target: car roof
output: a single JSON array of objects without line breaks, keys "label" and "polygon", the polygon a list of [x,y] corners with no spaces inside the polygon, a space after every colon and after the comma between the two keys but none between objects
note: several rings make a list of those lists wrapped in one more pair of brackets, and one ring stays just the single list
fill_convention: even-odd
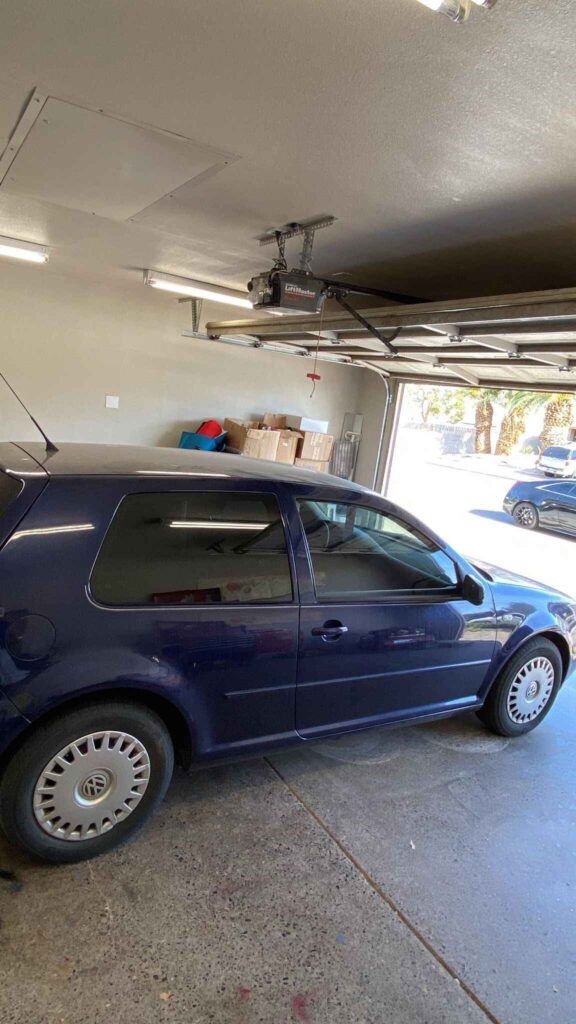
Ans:
[{"label": "car roof", "polygon": [[49,476],[92,476],[153,477],[190,476],[194,477],[269,480],[279,482],[320,484],[326,487],[344,487],[362,494],[370,493],[366,488],[346,480],[319,472],[265,460],[252,459],[232,454],[162,447],[76,443],[57,444],[57,451],[47,451],[45,444],[37,442],[0,443],[0,467],[17,475],[22,474],[31,460]]}]

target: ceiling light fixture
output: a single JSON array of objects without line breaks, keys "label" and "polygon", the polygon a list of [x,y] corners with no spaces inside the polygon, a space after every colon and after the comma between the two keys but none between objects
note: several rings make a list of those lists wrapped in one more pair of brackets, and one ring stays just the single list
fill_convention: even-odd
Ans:
[{"label": "ceiling light fixture", "polygon": [[144,270],[144,283],[154,288],[173,293],[235,306],[252,310],[252,303],[244,293],[223,287],[210,285],[203,282],[151,270]]},{"label": "ceiling light fixture", "polygon": [[21,240],[0,236],[0,256],[37,263],[46,263],[49,258],[49,252],[46,246]]}]

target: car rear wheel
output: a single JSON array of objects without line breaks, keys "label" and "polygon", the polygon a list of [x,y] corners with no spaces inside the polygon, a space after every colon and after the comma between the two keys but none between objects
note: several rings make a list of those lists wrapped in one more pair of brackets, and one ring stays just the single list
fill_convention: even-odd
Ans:
[{"label": "car rear wheel", "polygon": [[533,529],[537,528],[539,522],[537,508],[529,502],[519,502],[514,508],[512,514],[514,519],[517,524],[527,529]]},{"label": "car rear wheel", "polygon": [[33,857],[55,863],[80,861],[107,852],[127,839],[144,823],[164,796],[171,777],[174,759],[172,742],[166,726],[155,713],[139,705],[122,702],[108,702],[69,712],[38,727],[22,745],[7,766],[0,784],[0,824],[7,838]]},{"label": "car rear wheel", "polygon": [[500,735],[512,737],[524,734],[535,728],[549,712],[557,695],[562,679],[562,660],[558,649],[555,644],[545,638],[536,638],[524,645],[505,667],[491,689],[485,704],[478,714],[482,721],[493,731]]}]

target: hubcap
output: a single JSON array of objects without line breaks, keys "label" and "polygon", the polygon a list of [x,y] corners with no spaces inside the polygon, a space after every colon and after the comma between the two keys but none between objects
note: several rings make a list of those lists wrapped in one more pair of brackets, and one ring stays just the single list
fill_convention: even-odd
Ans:
[{"label": "hubcap", "polygon": [[516,519],[521,525],[530,526],[534,524],[535,518],[534,510],[528,505],[519,505],[514,514]]},{"label": "hubcap", "polygon": [[33,807],[36,820],[43,830],[53,836],[68,841],[77,841],[94,838],[110,830],[132,813],[144,795],[150,779],[150,760],[147,750],[137,738],[122,732],[111,730],[89,734],[77,739],[61,750],[48,762],[38,779],[34,790]]},{"label": "hubcap", "polygon": [[507,699],[507,708],[509,716],[515,723],[522,724],[532,721],[538,717],[549,702],[554,686],[555,679],[553,664],[545,657],[539,657],[529,661],[519,670],[510,687]]}]

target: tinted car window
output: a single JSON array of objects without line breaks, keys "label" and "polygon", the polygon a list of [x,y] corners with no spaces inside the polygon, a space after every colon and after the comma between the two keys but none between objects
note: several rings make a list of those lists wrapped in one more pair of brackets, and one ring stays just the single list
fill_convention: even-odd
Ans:
[{"label": "tinted car window", "polygon": [[435,543],[415,529],[390,516],[369,508],[346,504],[308,500],[299,503],[301,517],[309,546],[317,595],[328,600],[342,601],[367,600],[391,594],[411,594],[454,590],[458,582],[456,565]]},{"label": "tinted car window", "polygon": [[0,472],[0,517],[4,514],[12,503],[17,497],[21,491],[23,486],[22,482],[14,478],[3,472]]},{"label": "tinted car window", "polygon": [[284,532],[278,505],[274,495],[254,493],[221,492],[184,492],[133,494],[124,498],[109,528],[92,573],[90,590],[97,601],[109,605],[191,604],[281,602],[292,600],[292,586]]},{"label": "tinted car window", "polygon": [[571,494],[573,485],[566,482],[557,482],[557,483],[545,485],[539,489],[546,494],[552,494],[564,497]]}]

